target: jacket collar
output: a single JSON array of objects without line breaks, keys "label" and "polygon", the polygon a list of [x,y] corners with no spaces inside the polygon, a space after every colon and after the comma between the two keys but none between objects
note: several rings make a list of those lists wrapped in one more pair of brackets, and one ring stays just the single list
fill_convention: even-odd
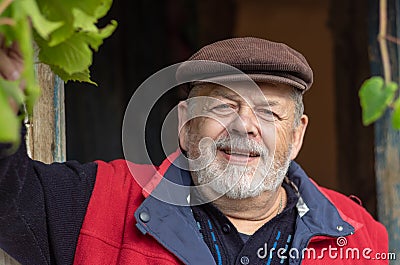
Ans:
[{"label": "jacket collar", "polygon": [[[299,215],[296,222],[296,233],[292,243],[294,248],[301,249],[307,245],[311,238],[315,237],[315,240],[320,240],[324,238],[316,236],[335,237],[342,237],[350,235],[356,232],[362,225],[346,215],[339,210],[325,193],[316,183],[309,178],[303,170],[296,162],[292,161],[288,171],[289,178],[298,188],[301,197],[297,206],[299,210]],[[307,211],[300,212],[306,207]]]},{"label": "jacket collar", "polygon": [[174,153],[162,163],[158,171],[147,185],[143,189],[143,194],[146,198],[135,212],[136,224],[137,228],[144,234],[148,233],[152,236],[162,245],[182,261],[186,264],[215,264],[214,259],[208,247],[202,238],[197,223],[194,218],[187,200],[190,193],[191,177],[189,172],[180,169],[184,162],[183,157]]}]

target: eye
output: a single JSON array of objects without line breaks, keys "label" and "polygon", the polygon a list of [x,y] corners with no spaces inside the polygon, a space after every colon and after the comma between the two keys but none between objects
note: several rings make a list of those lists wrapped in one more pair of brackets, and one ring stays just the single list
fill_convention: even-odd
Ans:
[{"label": "eye", "polygon": [[265,107],[266,108],[257,108],[256,112],[259,117],[260,118],[269,121],[274,121],[275,119],[279,119],[279,116],[275,113],[269,108]]},{"label": "eye", "polygon": [[227,115],[232,113],[235,112],[235,106],[233,105],[227,104],[223,103],[225,104],[220,104],[210,108],[210,111],[216,114],[221,115]]}]

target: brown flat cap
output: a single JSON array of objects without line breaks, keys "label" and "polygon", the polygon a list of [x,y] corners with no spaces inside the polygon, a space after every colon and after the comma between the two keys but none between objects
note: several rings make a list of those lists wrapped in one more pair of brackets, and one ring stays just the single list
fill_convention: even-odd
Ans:
[{"label": "brown flat cap", "polygon": [[[176,73],[176,79],[180,82],[184,82],[190,80],[198,80],[211,81],[217,78],[227,78],[231,80],[239,80],[240,76],[238,71],[231,71],[236,68],[243,72],[255,81],[272,81],[291,85],[303,91],[303,93],[311,87],[313,80],[313,72],[303,55],[283,43],[279,43],[252,37],[246,37],[244,38],[235,38],[219,41],[208,45],[199,50],[184,63],[179,66]],[[226,64],[227,68],[222,66]]]}]

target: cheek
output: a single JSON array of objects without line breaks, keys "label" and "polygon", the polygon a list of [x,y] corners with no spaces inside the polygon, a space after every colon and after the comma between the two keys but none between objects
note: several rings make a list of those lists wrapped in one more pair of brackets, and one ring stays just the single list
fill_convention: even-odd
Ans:
[{"label": "cheek", "polygon": [[189,132],[191,134],[195,134],[199,136],[201,137],[199,138],[209,137],[213,139],[216,139],[226,131],[224,125],[217,121],[209,118],[198,118],[195,120],[193,120],[193,124],[191,124]]},{"label": "cheek", "polygon": [[263,142],[264,144],[270,152],[273,152],[275,149],[276,135],[275,128],[273,124],[265,124],[267,125],[262,125],[262,132],[261,130]]},{"label": "cheek", "polygon": [[[211,120],[207,118],[196,118],[191,121],[188,132],[188,150],[189,157],[197,159],[201,153],[200,148],[200,143],[202,139],[206,138],[210,138],[215,140],[222,135],[225,131],[224,127],[220,123]],[[211,141],[207,141],[202,144],[211,144]]]},{"label": "cheek", "polygon": [[291,143],[292,143],[292,136],[291,132],[292,128],[286,127],[277,127],[276,130],[277,148],[278,150],[287,152],[286,151]]},{"label": "cheek", "polygon": [[278,152],[282,150],[286,150],[289,145],[291,141],[290,129],[288,129],[284,126],[282,124],[276,123],[274,124],[270,124],[262,126],[262,135],[263,141],[267,148],[271,151],[276,151]]}]

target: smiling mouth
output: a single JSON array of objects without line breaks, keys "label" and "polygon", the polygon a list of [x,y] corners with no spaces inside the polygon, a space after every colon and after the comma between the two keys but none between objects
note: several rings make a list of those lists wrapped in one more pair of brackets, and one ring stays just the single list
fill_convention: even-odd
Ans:
[{"label": "smiling mouth", "polygon": [[253,158],[258,157],[260,157],[260,153],[256,151],[243,150],[239,149],[232,149],[228,147],[222,147],[224,148],[219,148],[219,151],[221,151],[228,155],[232,156],[249,157]]}]

